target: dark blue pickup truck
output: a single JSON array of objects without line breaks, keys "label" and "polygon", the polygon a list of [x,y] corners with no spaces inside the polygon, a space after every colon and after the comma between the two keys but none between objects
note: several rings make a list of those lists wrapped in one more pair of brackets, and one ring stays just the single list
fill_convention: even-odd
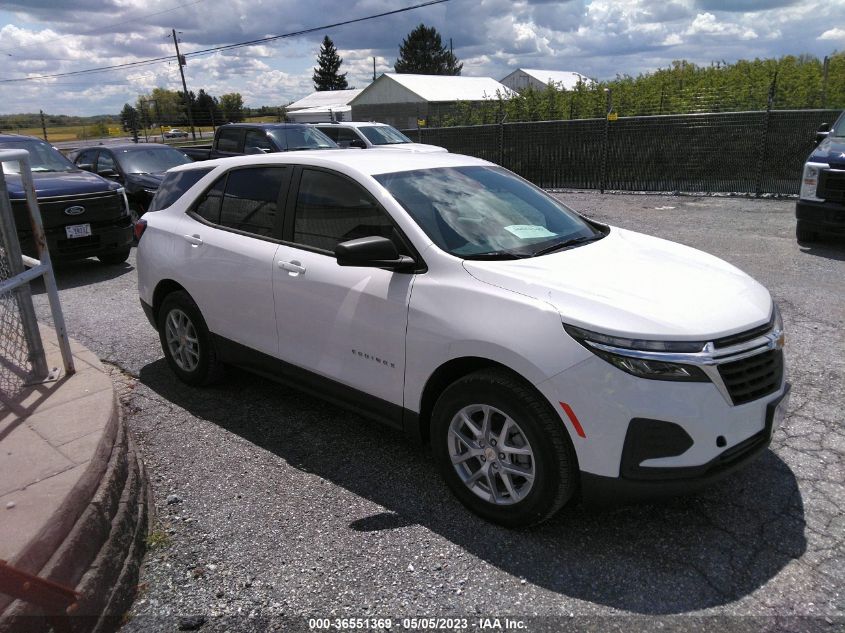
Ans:
[{"label": "dark blue pickup truck", "polygon": [[796,206],[796,237],[799,242],[814,242],[824,235],[845,235],[845,111],[832,127],[824,125],[817,137],[818,144],[805,163],[800,190],[800,198]]},{"label": "dark blue pickup truck", "polygon": [[[51,258],[55,260],[79,259],[96,256],[103,264],[120,264],[128,258],[133,240],[133,227],[124,190],[119,184],[79,169],[51,145],[37,138],[12,134],[0,134],[0,149],[24,149],[29,151],[32,174]],[[25,194],[16,162],[5,162],[3,169],[22,250],[26,255],[37,256],[26,208]]]}]

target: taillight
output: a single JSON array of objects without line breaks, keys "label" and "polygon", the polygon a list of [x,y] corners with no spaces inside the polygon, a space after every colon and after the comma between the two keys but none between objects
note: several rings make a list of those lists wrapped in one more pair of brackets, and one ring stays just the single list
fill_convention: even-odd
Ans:
[{"label": "taillight", "polygon": [[141,238],[147,227],[147,221],[143,219],[136,220],[134,227],[134,236],[136,241],[140,241]]}]

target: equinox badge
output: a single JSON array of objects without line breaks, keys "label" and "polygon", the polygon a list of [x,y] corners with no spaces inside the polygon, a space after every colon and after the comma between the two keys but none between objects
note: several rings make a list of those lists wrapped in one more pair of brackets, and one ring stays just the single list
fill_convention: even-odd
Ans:
[{"label": "equinox badge", "polygon": [[64,212],[66,215],[73,216],[79,215],[85,212],[85,208],[82,206],[72,206],[65,209]]}]

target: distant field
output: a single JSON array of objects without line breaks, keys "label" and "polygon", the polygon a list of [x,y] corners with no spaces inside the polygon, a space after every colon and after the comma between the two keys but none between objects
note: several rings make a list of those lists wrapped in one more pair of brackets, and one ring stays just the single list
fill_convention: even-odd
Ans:
[{"label": "distant field", "polygon": [[[124,132],[119,125],[109,125],[109,135],[96,134],[91,126],[47,126],[47,140],[51,142],[65,142],[79,140],[89,140],[101,138],[131,136],[131,133]],[[43,138],[42,128],[36,127],[14,129],[0,127],[0,131],[32,136]],[[245,118],[246,122],[258,123],[277,122],[279,117],[273,116],[258,116]],[[204,139],[213,132],[213,128],[209,126],[194,126],[199,139],[200,133]],[[146,137],[160,139],[162,130],[158,128],[146,129]],[[139,137],[144,140],[145,136],[144,130],[139,130]],[[187,125],[179,128],[189,132]],[[171,127],[164,127],[163,130],[167,131]]]}]

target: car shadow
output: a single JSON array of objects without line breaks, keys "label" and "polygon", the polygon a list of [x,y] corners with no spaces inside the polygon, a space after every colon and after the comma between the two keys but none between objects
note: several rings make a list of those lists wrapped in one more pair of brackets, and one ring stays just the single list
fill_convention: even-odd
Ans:
[{"label": "car shadow", "polygon": [[[52,262],[58,290],[65,290],[85,286],[114,279],[135,270],[134,266],[128,262],[115,265],[105,265],[93,258],[59,262]],[[31,285],[33,295],[45,293],[43,278],[39,277]]]},{"label": "car shadow", "polygon": [[274,454],[292,466],[325,479],[388,509],[349,523],[348,529],[366,532],[395,529],[419,523],[504,572],[560,594],[641,614],[671,614],[703,609],[736,601],[761,587],[806,550],[803,502],[794,474],[776,454],[767,450],[753,465],[703,493],[662,503],[597,510],[575,502],[542,526],[525,530],[509,530],[488,523],[464,510],[439,477],[429,451],[412,446],[401,432],[381,426],[320,400],[237,369],[229,369],[225,383],[211,388],[195,389],[177,382],[163,359],[142,368],[139,381],[170,402]]},{"label": "car shadow", "polygon": [[845,237],[828,236],[824,239],[813,243],[799,242],[799,248],[802,253],[815,256],[838,261],[845,261]]}]

